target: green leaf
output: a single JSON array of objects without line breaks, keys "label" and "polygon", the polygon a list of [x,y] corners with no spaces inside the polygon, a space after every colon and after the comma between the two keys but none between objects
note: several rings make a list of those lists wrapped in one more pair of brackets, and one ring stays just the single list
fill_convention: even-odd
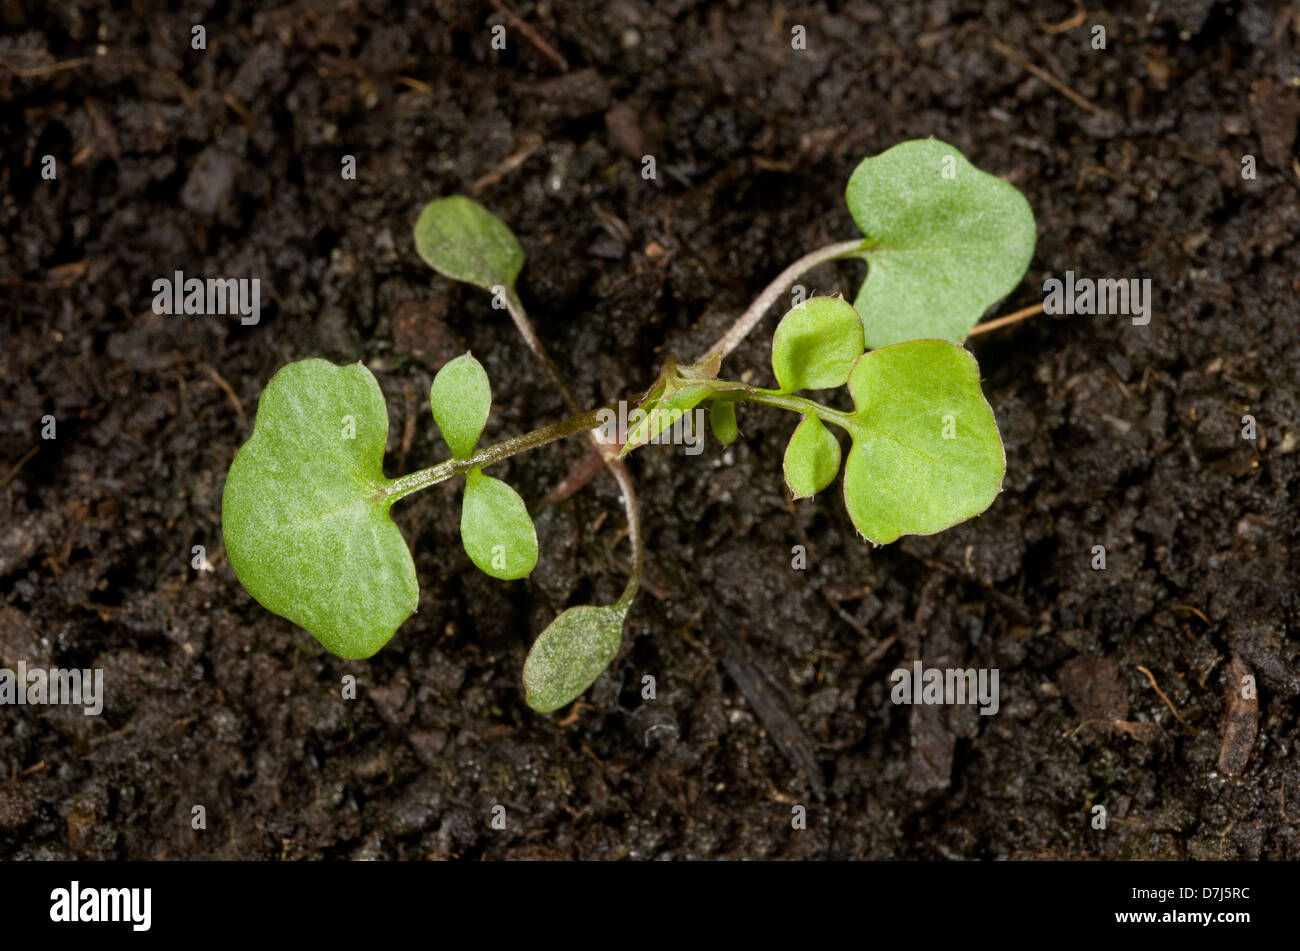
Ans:
[{"label": "green leaf", "polygon": [[671,357],[668,366],[672,368],[674,375],[682,380],[693,381],[715,381],[720,369],[722,359],[721,354],[715,354],[700,363],[694,364],[681,364]]},{"label": "green leaf", "polygon": [[625,455],[634,449],[651,442],[697,406],[713,388],[707,383],[685,384],[666,393],[658,399],[638,408],[640,415],[634,413],[632,418],[639,420],[631,428],[621,454]]},{"label": "green leaf", "polygon": [[669,356],[660,375],[629,420],[630,429],[620,454],[624,455],[641,446],[649,443],[697,406],[712,392],[722,392],[745,389],[743,384],[716,380],[722,356],[716,355],[703,363],[684,366]]},{"label": "green leaf", "polygon": [[524,251],[518,240],[505,224],[481,205],[466,197],[457,195],[431,202],[423,209],[415,226],[414,235],[418,253],[435,270],[447,277],[475,285],[489,291],[498,284],[512,291],[525,259]]},{"label": "green leaf", "polygon": [[719,400],[714,400],[710,406],[710,427],[715,437],[724,445],[729,445],[738,437],[738,428],[734,402]]},{"label": "green leaf", "polygon": [[826,488],[834,479],[839,470],[841,462],[841,450],[837,439],[815,415],[807,415],[797,427],[788,444],[784,459],[784,473],[787,484],[796,499],[809,497]]},{"label": "green leaf", "polygon": [[854,362],[865,350],[863,324],[856,310],[841,298],[820,296],[811,298],[789,311],[780,322],[773,338],[772,365],[780,390],[787,393],[805,389],[825,389],[844,385]]},{"label": "green leaf", "polygon": [[529,576],[538,559],[538,543],[535,528],[522,499],[513,488],[501,481],[485,475],[476,467],[467,473],[462,511],[461,526],[462,541],[466,552],[477,567],[490,576],[504,580],[513,580]]},{"label": "green leaf", "polygon": [[222,527],[228,557],[240,582],[261,605],[310,631],[330,652],[345,658],[367,658],[379,650],[418,606],[418,586],[411,556],[402,535],[389,516],[390,500],[376,500],[377,492],[388,484],[381,469],[389,422],[383,396],[373,375],[360,364],[339,367],[318,358],[288,364],[273,377],[260,398],[253,434],[237,454],[227,476],[222,498]]},{"label": "green leaf", "polygon": [[1037,234],[1033,214],[1023,195],[1013,186],[972,166],[955,148],[935,139],[907,141],[862,162],[852,174],[845,192],[849,210],[869,242],[862,256],[868,261],[868,273],[854,304],[865,324],[867,348],[875,348],[906,340],[937,337],[961,343],[989,307],[1008,294],[1021,280],[1033,254]]},{"label": "green leaf", "polygon": [[471,354],[467,353],[446,363],[435,377],[430,390],[430,406],[436,423],[455,458],[462,459],[471,455],[486,422],[491,406],[491,389],[486,371]]},{"label": "green leaf", "polygon": [[588,689],[617,653],[621,643],[623,623],[627,612],[626,605],[598,606],[583,605],[566,609],[541,633],[531,648],[523,669],[527,703],[536,711],[546,713],[564,706]]},{"label": "green leaf", "polygon": [[1000,491],[1005,469],[1005,455],[992,410],[981,393],[977,361],[963,348],[942,340],[918,340],[888,346],[865,354],[854,367],[848,383],[856,408],[847,419],[852,445],[845,467],[844,492],[847,510],[859,533],[877,544],[890,543],[905,534],[930,535],[986,511]]}]

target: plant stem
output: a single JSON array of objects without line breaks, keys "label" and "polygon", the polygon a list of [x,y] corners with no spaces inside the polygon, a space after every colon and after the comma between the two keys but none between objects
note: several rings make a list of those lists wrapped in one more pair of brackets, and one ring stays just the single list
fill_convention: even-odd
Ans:
[{"label": "plant stem", "polygon": [[527,450],[537,448],[576,433],[593,429],[603,423],[602,414],[613,411],[612,407],[606,406],[588,411],[543,428],[505,440],[480,450],[465,458],[448,460],[444,462],[390,481],[378,491],[373,500],[391,503],[412,493],[447,480],[476,467],[485,467],[504,460]]},{"label": "plant stem", "polygon": [[750,387],[747,401],[773,406],[804,415],[815,415],[824,421],[833,423],[846,430],[850,429],[851,415],[806,398],[792,396],[774,391]]},{"label": "plant stem", "polygon": [[[511,438],[479,450],[467,457],[449,460],[388,482],[371,499],[391,504],[401,498],[464,473],[474,468],[489,466],[521,453],[581,432],[588,432],[607,423],[611,414],[617,415],[617,404],[611,404],[586,411],[546,427]],[[851,415],[808,399],[730,381],[716,381],[727,385],[728,389],[710,392],[705,398],[765,404],[803,415],[813,415],[847,429],[851,422]],[[636,550],[643,548],[639,534],[633,535],[640,527],[636,515],[636,496],[629,477],[627,486],[620,482],[629,516],[629,536]],[[641,576],[639,561],[619,603],[629,599],[629,592],[634,593]],[[627,476],[626,467],[618,460],[612,460],[621,464],[611,468],[617,478],[620,471]],[[607,446],[597,437],[598,446]]]},{"label": "plant stem", "polygon": [[[596,432],[590,430],[589,438],[599,452],[604,463],[617,483],[622,497],[628,525],[628,537],[632,550],[632,565],[629,579],[619,603],[630,603],[639,587],[644,568],[644,547],[641,535],[639,509],[633,480],[629,471],[617,454],[619,448],[607,446]],[[511,287],[506,298],[507,309],[530,350],[547,371],[570,413],[576,416],[582,413],[581,407],[559,369],[538,337],[521,302]]]},{"label": "plant stem", "polygon": [[726,356],[738,346],[774,303],[798,277],[820,264],[833,260],[852,256],[864,249],[867,243],[864,237],[825,246],[802,257],[789,266],[774,279],[735,322],[727,332],[706,351],[697,362],[702,364],[715,355]]},{"label": "plant stem", "polygon": [[581,408],[560,371],[536,333],[521,302],[511,286],[506,295],[506,308],[519,332],[530,350],[543,366],[562,398],[569,412],[575,415],[581,413]]}]

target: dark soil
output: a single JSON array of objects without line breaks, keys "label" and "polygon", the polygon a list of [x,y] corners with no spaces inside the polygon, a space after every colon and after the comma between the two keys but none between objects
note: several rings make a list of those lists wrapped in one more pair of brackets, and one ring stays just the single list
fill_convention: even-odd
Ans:
[{"label": "dark soil", "polygon": [[[383,2],[195,3],[166,13],[123,4],[15,0],[0,6],[1,289],[7,330],[0,362],[0,665],[104,667],[108,700],[99,718],[60,707],[0,710],[0,855],[19,858],[356,857],[1300,858],[1300,671],[1296,583],[1300,323],[1299,10],[1254,0],[1139,3],[1068,26],[1074,4],[862,3],[777,7],[631,0],[510,4],[555,56],[487,5],[440,2],[401,13]],[[794,257],[854,233],[841,188],[860,158],[932,134],[1023,189],[1037,216],[1040,243],[1025,282],[993,315],[1041,301],[1045,275],[1152,279],[1153,319],[1040,317],[971,340],[1008,449],[1007,488],[987,514],[950,532],[873,550],[856,538],[836,491],[797,506],[786,501],[780,462],[792,419],[756,408],[742,414],[740,443],[692,457],[662,446],[632,456],[648,526],[651,582],[631,614],[622,654],[571,715],[537,716],[524,705],[519,673],[530,640],[566,604],[616,597],[626,560],[617,490],[607,474],[537,518],[544,558],[530,581],[502,584],[478,574],[460,549],[452,484],[398,507],[423,587],[419,611],[372,661],[342,662],[246,596],[222,554],[222,481],[268,379],[285,362],[310,356],[367,363],[389,397],[391,476],[444,459],[426,404],[432,373],[471,346],[493,375],[496,403],[486,441],[562,418],[562,400],[487,295],[433,276],[415,254],[409,230],[423,203],[501,173],[476,195],[519,234],[529,256],[520,292],[584,404],[623,397],[647,385],[668,353],[693,358]],[[154,315],[151,283],[180,269],[192,276],[260,276],[262,323]],[[1001,711],[893,705],[888,673],[920,656],[927,665],[999,668]],[[502,470],[530,502],[542,499],[586,452],[581,439],[514,459]],[[728,364],[763,381],[774,313]],[[861,265],[818,269],[808,286],[853,293]],[[1234,693],[1247,674],[1259,684],[1258,707]],[[1025,61],[1058,78],[1080,102],[1025,70]],[[206,545],[213,571],[192,569],[192,545]],[[491,26],[507,22],[507,50],[491,50]],[[358,677],[358,700],[339,698],[344,675]],[[194,22],[206,25],[207,50],[189,47]],[[791,50],[793,25],[807,27],[807,51]],[[807,830],[791,829],[793,805],[807,806]],[[658,700],[641,701],[643,676],[656,677]],[[656,156],[657,180],[641,179],[643,154]],[[357,156],[356,181],[340,177],[345,154]],[[808,547],[808,569],[791,569],[796,544]],[[43,155],[56,157],[57,180],[41,179]],[[193,805],[206,807],[207,830],[191,829]],[[1258,440],[1241,438],[1245,414],[1258,420]]]}]

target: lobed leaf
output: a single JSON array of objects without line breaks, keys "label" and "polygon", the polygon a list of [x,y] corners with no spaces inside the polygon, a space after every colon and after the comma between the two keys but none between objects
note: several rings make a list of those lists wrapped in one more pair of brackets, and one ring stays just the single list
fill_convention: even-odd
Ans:
[{"label": "lobed leaf", "polygon": [[841,449],[838,441],[816,415],[807,415],[796,428],[788,444],[784,459],[784,471],[786,483],[796,499],[810,497],[827,487],[834,479],[839,470],[841,462]]},{"label": "lobed leaf", "polygon": [[773,339],[772,365],[780,390],[787,393],[805,389],[823,389],[841,386],[846,382],[852,365],[865,349],[863,324],[858,312],[842,298],[819,296],[808,299],[788,312],[779,323]]},{"label": "lobed leaf", "polygon": [[464,196],[456,195],[432,202],[423,209],[413,230],[418,254],[435,270],[447,277],[475,285],[490,291],[496,284],[512,290],[524,263],[525,254],[518,240],[504,223],[480,204]]},{"label": "lobed leaf", "polygon": [[583,605],[566,609],[541,633],[531,648],[523,669],[527,704],[539,712],[550,712],[567,704],[588,689],[617,653],[622,640],[622,629],[627,610],[626,605],[598,606]]},{"label": "lobed leaf", "polygon": [[998,494],[1005,471],[1005,455],[992,410],[980,391],[977,361],[963,348],[943,340],[920,340],[891,345],[865,354],[855,365],[848,382],[855,405],[847,426],[853,443],[845,466],[844,489],[846,507],[859,533],[879,545],[907,534],[930,535],[986,511]]},{"label": "lobed leaf", "polygon": [[471,354],[467,353],[446,363],[434,378],[430,392],[430,407],[436,423],[455,458],[465,458],[472,454],[490,412],[491,400],[491,388],[487,373],[480,363]]},{"label": "lobed leaf", "polygon": [[238,452],[227,475],[222,498],[222,528],[228,557],[240,582],[262,606],[308,630],[326,649],[343,658],[366,658],[378,651],[418,606],[418,586],[411,555],[400,532],[389,516],[390,501],[375,499],[387,482],[381,469],[389,422],[382,392],[370,371],[360,364],[339,367],[318,358],[288,364],[275,374],[260,398],[252,436]]},{"label": "lobed leaf", "polygon": [[534,524],[521,497],[506,483],[486,475],[477,466],[466,474],[461,523],[462,542],[466,552],[477,567],[490,576],[504,580],[514,580],[528,576],[536,565],[538,557],[538,542]]},{"label": "lobed leaf", "polygon": [[850,177],[845,196],[851,214],[870,244],[862,255],[868,261],[868,273],[854,303],[865,323],[867,348],[876,348],[906,340],[937,337],[961,343],[986,310],[1020,283],[1037,242],[1034,216],[1025,198],[1014,186],[974,167],[954,147],[934,139],[907,141],[861,163]]}]

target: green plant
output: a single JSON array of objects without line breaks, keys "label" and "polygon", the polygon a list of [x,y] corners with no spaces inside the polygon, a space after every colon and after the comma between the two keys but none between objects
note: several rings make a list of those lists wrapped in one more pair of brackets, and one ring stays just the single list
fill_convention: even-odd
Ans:
[{"label": "green plant", "polygon": [[[418,587],[411,555],[390,514],[393,503],[414,492],[463,475],[462,544],[476,567],[498,579],[527,577],[538,560],[538,537],[524,502],[512,488],[482,471],[495,463],[570,435],[587,432],[623,491],[633,555],[632,573],[617,603],[569,607],[537,637],[523,669],[528,704],[539,711],[555,710],[583,692],[616,655],[643,563],[635,494],[622,457],[651,441],[686,414],[707,403],[711,430],[723,444],[738,438],[736,405],[748,402],[793,412],[799,418],[784,455],[785,482],[796,499],[824,491],[843,467],[843,496],[850,520],[865,539],[883,545],[903,535],[935,533],[985,511],[1000,491],[1006,461],[993,413],[982,394],[975,359],[960,345],[984,311],[1020,281],[1036,238],[1031,211],[1017,189],[974,168],[951,146],[927,140],[903,143],[861,164],[849,180],[847,204],[866,237],[821,248],[787,268],[711,349],[691,364],[670,359],[639,405],[642,412],[620,448],[598,434],[612,407],[581,411],[529,323],[515,289],[525,252],[507,226],[475,202],[457,195],[426,206],[414,228],[418,252],[440,274],[484,288],[501,300],[573,411],[571,418],[481,449],[476,448],[492,403],[485,367],[469,353],[446,364],[432,381],[431,413],[452,454],[446,462],[390,481],[381,471],[388,421],[379,385],[366,367],[309,359],[282,367],[263,391],[252,436],[233,460],[223,495],[223,526],[228,554],[239,580],[262,605],[309,630],[327,649],[344,658],[365,658],[379,650],[417,607]],[[835,258],[864,258],[869,269],[853,306],[839,297],[812,297],[786,313],[772,337],[772,389],[719,378],[721,363],[800,273]],[[802,394],[846,386],[852,409],[839,409]],[[842,429],[850,439],[847,461],[831,428]]]}]

